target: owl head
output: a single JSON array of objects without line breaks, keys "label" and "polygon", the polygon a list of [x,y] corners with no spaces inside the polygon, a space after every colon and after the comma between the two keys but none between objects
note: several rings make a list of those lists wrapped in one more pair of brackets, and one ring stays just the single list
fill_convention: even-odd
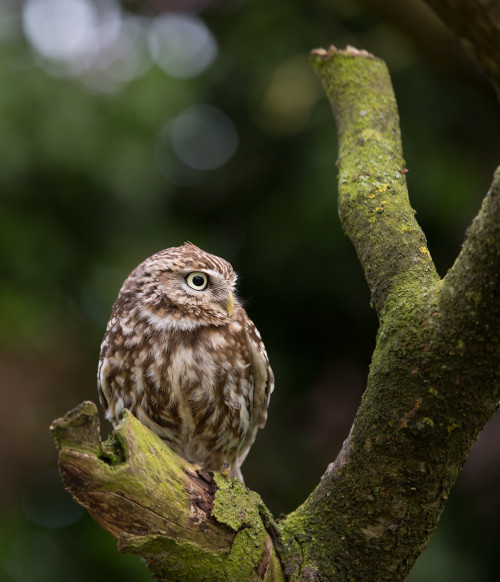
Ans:
[{"label": "owl head", "polygon": [[115,305],[115,309],[126,309],[141,319],[146,318],[150,325],[163,329],[175,327],[182,329],[192,329],[202,325],[222,325],[230,319],[238,302],[235,298],[236,273],[228,262],[204,251],[189,242],[181,246],[169,248],[152,255],[137,267],[129,276],[123,285]]}]

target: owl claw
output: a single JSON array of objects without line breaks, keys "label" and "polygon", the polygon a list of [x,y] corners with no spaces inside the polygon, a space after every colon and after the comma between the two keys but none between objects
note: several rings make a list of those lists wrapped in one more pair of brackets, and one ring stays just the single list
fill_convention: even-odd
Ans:
[{"label": "owl claw", "polygon": [[225,462],[223,466],[221,474],[226,477],[228,477],[230,472],[230,467],[229,463]]}]

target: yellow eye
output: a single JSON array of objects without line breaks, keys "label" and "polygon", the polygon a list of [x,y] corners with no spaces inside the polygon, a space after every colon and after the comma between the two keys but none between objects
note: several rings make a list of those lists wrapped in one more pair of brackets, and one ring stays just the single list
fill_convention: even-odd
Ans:
[{"label": "yellow eye", "polygon": [[209,281],[208,277],[205,273],[199,272],[192,272],[187,275],[186,280],[187,284],[193,289],[199,291],[204,290],[207,286]]}]

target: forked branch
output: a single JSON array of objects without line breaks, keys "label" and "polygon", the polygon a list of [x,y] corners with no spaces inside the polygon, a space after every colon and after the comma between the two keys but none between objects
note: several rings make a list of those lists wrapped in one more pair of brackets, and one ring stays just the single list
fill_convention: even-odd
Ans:
[{"label": "forked branch", "polygon": [[330,98],[339,133],[339,209],[343,227],[354,244],[363,267],[380,320],[380,326],[365,393],[352,428],[340,454],[306,502],[283,522],[285,532],[314,532],[314,536],[301,542],[303,553],[325,580],[404,580],[435,529],[445,501],[479,431],[495,411],[500,395],[498,360],[500,353],[500,229],[498,225],[498,185],[496,179],[454,267],[443,281],[436,274],[424,236],[408,203],[395,102],[387,70],[381,61],[355,49],[332,49],[313,51],[312,62]]},{"label": "forked branch", "polygon": [[106,442],[100,441],[96,407],[86,402],[51,427],[60,453],[60,468],[66,487],[103,527],[118,539],[120,549],[144,555],[157,580],[284,581],[404,580],[434,531],[448,494],[479,431],[491,416],[500,398],[500,225],[500,171],[497,175],[454,266],[442,281],[437,275],[423,234],[417,223],[408,198],[395,99],[385,65],[364,51],[315,50],[311,58],[330,98],[339,130],[339,207],[343,227],[355,246],[369,284],[380,325],[366,390],[352,428],[342,450],[304,504],[277,524],[256,494],[245,489],[239,481],[203,472],[178,457],[129,413]]}]

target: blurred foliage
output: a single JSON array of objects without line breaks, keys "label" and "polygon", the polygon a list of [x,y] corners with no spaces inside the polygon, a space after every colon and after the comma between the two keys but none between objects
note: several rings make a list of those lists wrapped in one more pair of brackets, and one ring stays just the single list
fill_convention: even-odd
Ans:
[{"label": "blurred foliage", "polygon": [[[369,305],[370,296],[352,246],[341,231],[336,210],[335,127],[329,106],[308,64],[308,50],[320,46],[351,44],[374,52],[389,64],[399,105],[411,199],[441,275],[445,273],[459,251],[464,234],[488,187],[498,156],[498,106],[491,90],[458,47],[449,54],[450,38],[432,21],[433,43],[440,58],[429,58],[425,29],[409,35],[404,15],[377,13],[377,3],[325,0],[315,2],[247,0],[189,2],[216,41],[219,50],[213,63],[197,76],[176,79],[152,61],[127,82],[107,84],[106,70],[99,72],[100,83],[47,65],[24,34],[17,1],[0,3],[0,317],[0,370],[4,405],[0,418],[3,433],[0,540],[0,579],[9,581],[150,579],[137,557],[119,555],[112,540],[65,496],[55,471],[56,453],[47,430],[50,422],[84,399],[96,399],[94,379],[99,345],[113,301],[124,278],[141,260],[160,249],[190,241],[231,261],[240,275],[240,292],[265,341],[278,380],[266,426],[244,467],[248,486],[258,490],[275,513],[291,511],[308,494],[346,437],[362,393],[376,334],[376,318]],[[411,581],[494,581],[500,562],[494,547],[494,525],[500,516],[499,471],[493,469],[500,429],[497,419],[482,438],[451,498],[438,531],[411,576]],[[228,161],[210,170],[195,169],[182,158],[184,143],[176,143],[171,130],[176,119],[200,105],[209,105],[225,115],[238,136],[238,147]],[[146,25],[161,11],[180,7],[174,2],[123,2],[122,16],[132,14]],[[217,152],[218,126],[187,144],[189,153]],[[423,4],[413,3],[418,19],[430,18]]]}]

